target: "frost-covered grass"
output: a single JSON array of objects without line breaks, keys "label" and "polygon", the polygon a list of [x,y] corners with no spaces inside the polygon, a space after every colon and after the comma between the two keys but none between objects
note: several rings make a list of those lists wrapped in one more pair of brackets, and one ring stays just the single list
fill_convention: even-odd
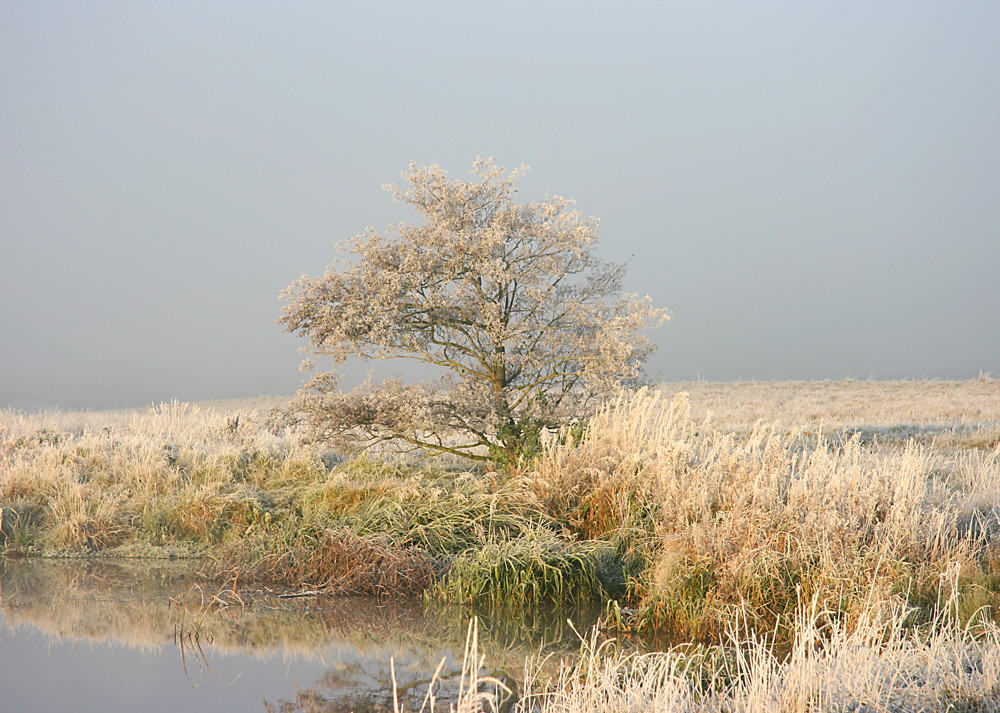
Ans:
[{"label": "frost-covered grass", "polygon": [[580,657],[566,659],[553,677],[529,661],[525,668],[526,692],[515,710],[545,713],[603,713],[613,711],[794,713],[812,711],[1000,711],[1000,630],[992,622],[962,627],[954,613],[955,600],[944,601],[931,621],[922,627],[910,626],[911,611],[897,601],[871,601],[851,627],[819,608],[816,598],[797,607],[792,618],[793,641],[789,649],[778,648],[767,636],[747,630],[745,617],[736,616],[717,645],[702,647],[679,646],[665,652],[639,653],[621,648],[594,635],[584,642]]},{"label": "frost-covered grass", "polygon": [[0,496],[3,506],[2,544],[6,553],[73,554],[165,548],[163,553],[194,552],[198,546],[245,534],[251,528],[266,521],[267,509],[259,483],[263,478],[274,486],[287,486],[309,478],[322,467],[313,455],[298,447],[290,438],[267,431],[258,412],[222,411],[173,402],[144,411],[0,413]]},{"label": "frost-covered grass", "polygon": [[[932,602],[939,574],[958,562],[963,570],[961,608],[967,613],[982,604],[995,604],[1000,586],[1000,447],[968,436],[995,428],[996,407],[984,417],[980,410],[963,420],[954,402],[962,398],[962,388],[999,395],[996,382],[957,384],[952,402],[935,397],[923,413],[907,412],[917,425],[936,420],[934,410],[950,409],[948,420],[969,445],[960,448],[956,439],[935,440],[866,438],[848,425],[829,433],[814,427],[788,428],[778,412],[774,421],[717,428],[710,418],[694,419],[689,396],[642,392],[609,405],[592,419],[582,444],[554,446],[522,478],[551,516],[579,537],[611,542],[631,567],[629,624],[649,633],[666,631],[691,639],[717,635],[742,610],[763,630],[788,621],[799,597],[818,596],[823,608],[855,620],[875,590],[880,597],[902,593],[923,606]],[[871,409],[864,420],[875,428],[893,417],[871,418]]]},{"label": "frost-covered grass", "polygon": [[[5,555],[94,556],[206,556],[206,569],[221,577],[248,578],[344,593],[387,595],[418,595],[432,591],[443,599],[468,601],[496,599],[498,585],[523,598],[525,581],[546,597],[549,593],[600,600],[608,595],[589,560],[593,546],[563,538],[552,518],[498,475],[405,464],[389,459],[361,458],[346,460],[317,448],[302,445],[293,434],[274,431],[258,411],[172,403],[141,412],[19,414],[3,413],[0,422],[0,547]],[[491,569],[492,586],[487,590],[471,579],[445,576],[463,562]],[[535,565],[539,582],[497,562],[483,561],[482,551],[500,560],[512,553]]]},{"label": "frost-covered grass", "polygon": [[940,574],[959,564],[958,609],[964,622],[981,606],[997,604],[1000,583],[1000,382],[987,378],[962,382],[848,382],[672,385],[624,396],[593,416],[582,443],[552,441],[540,458],[509,474],[465,470],[446,464],[415,464],[388,457],[347,459],[301,444],[294,433],[273,429],[253,404],[167,404],[140,411],[0,413],[0,546],[6,555],[202,556],[219,576],[272,581],[334,592],[420,594],[474,604],[531,607],[556,603],[606,606],[611,626],[669,640],[713,640],[741,613],[751,631],[767,631],[788,643],[797,602],[814,599],[841,622],[858,622],[871,601],[900,597],[918,610],[913,620],[930,620]]},{"label": "frost-covered grass", "polygon": [[828,381],[726,382],[687,382],[666,384],[659,388],[666,394],[689,393],[692,418],[700,423],[709,413],[714,429],[729,432],[744,432],[760,421],[788,430],[821,431],[829,436],[845,432],[861,434],[867,440],[878,439],[882,445],[916,439],[926,443],[934,442],[936,449],[952,445],[958,448],[994,447],[1000,444],[1000,379],[984,376],[978,379],[961,381],[925,380],[897,381],[848,380]]}]

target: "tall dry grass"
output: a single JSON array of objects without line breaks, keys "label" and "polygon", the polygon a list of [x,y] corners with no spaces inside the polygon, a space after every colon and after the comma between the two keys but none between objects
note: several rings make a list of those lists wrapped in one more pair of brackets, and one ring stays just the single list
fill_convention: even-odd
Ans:
[{"label": "tall dry grass", "polygon": [[873,586],[882,596],[905,589],[915,600],[926,596],[940,574],[955,562],[962,565],[970,604],[997,602],[996,562],[1000,561],[1000,448],[941,449],[912,440],[888,449],[847,430],[828,437],[809,429],[791,430],[761,421],[738,433],[714,428],[710,419],[694,421],[687,393],[670,398],[644,391],[609,404],[591,419],[582,443],[554,442],[520,481],[560,523],[580,537],[613,541],[640,569],[634,572],[632,601],[639,611],[631,619],[641,629],[697,638],[715,635],[742,610],[758,628],[789,620],[799,597],[818,596],[823,607],[856,619]]},{"label": "tall dry grass", "polygon": [[[294,587],[320,588],[331,594],[417,595],[432,591],[447,601],[496,601],[531,591],[537,594],[526,607],[554,593],[599,600],[605,591],[589,558],[593,548],[560,539],[549,517],[535,503],[523,500],[496,476],[400,464],[392,459],[360,458],[346,462],[316,447],[301,445],[293,433],[272,431],[264,418],[254,411],[223,411],[173,402],[139,413],[108,412],[105,422],[92,415],[1,413],[0,450],[0,548],[6,554],[145,556],[183,555],[212,556],[205,569],[220,578],[255,578]],[[522,560],[540,563],[526,578],[516,566]],[[488,571],[491,575],[490,588],[481,586]],[[550,543],[539,551],[534,542]],[[480,567],[469,577],[470,565]]]},{"label": "tall dry grass", "polygon": [[872,602],[849,628],[823,610],[815,598],[796,607],[792,628],[794,635],[790,651],[777,647],[771,638],[751,632],[739,616],[727,627],[722,645],[706,648],[678,647],[666,652],[642,653],[624,650],[594,635],[585,641],[580,657],[564,661],[557,675],[549,676],[529,662],[525,674],[529,689],[516,710],[544,713],[603,713],[612,711],[801,713],[824,711],[908,712],[913,711],[1000,711],[1000,628],[990,622],[975,626],[962,626],[954,614],[955,600],[949,600],[925,627],[913,628],[908,621],[911,611],[899,602]]},{"label": "tall dry grass", "polygon": [[[10,554],[213,555],[218,576],[247,576],[333,592],[432,593],[443,600],[482,604],[605,603],[618,626],[648,634],[701,638],[716,636],[739,610],[763,631],[787,625],[799,597],[818,595],[823,608],[856,620],[873,586],[882,598],[896,593],[928,612],[938,576],[953,563],[962,564],[962,612],[997,602],[1000,523],[1000,443],[993,442],[1000,415],[998,381],[983,379],[967,382],[834,382],[779,384],[699,385],[695,396],[668,397],[646,391],[623,396],[590,419],[583,441],[550,442],[541,457],[510,476],[367,458],[341,462],[335,455],[300,445],[293,433],[272,431],[259,413],[229,403],[225,409],[173,403],[140,412],[0,414],[0,548]],[[719,417],[707,413],[730,402]]]},{"label": "tall dry grass", "polygon": [[266,518],[267,503],[260,499],[260,482],[288,485],[317,478],[326,471],[317,453],[304,450],[289,435],[272,433],[256,411],[219,411],[175,402],[154,407],[143,413],[122,411],[95,413],[38,413],[0,412],[0,498],[3,525],[0,546],[8,552],[74,552],[107,550],[124,544],[187,548],[192,544],[211,542],[242,534]]},{"label": "tall dry grass", "polygon": [[986,378],[969,382],[841,382],[691,386],[691,395],[638,392],[607,405],[588,422],[583,439],[553,439],[540,458],[508,476],[416,466],[379,458],[346,462],[298,445],[293,434],[270,432],[259,415],[175,405],[73,425],[71,416],[0,414],[0,545],[9,553],[187,551],[215,556],[222,577],[253,576],[332,591],[431,591],[443,600],[494,604],[569,599],[604,602],[612,626],[669,641],[703,642],[643,656],[594,644],[553,680],[536,677],[519,710],[998,710],[998,631],[993,619],[1000,593],[1000,382]]}]

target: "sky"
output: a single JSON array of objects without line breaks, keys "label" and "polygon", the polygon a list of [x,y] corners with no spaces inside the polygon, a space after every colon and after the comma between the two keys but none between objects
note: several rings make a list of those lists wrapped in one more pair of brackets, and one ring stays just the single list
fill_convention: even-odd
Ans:
[{"label": "sky", "polygon": [[[305,377],[298,369],[306,343],[278,326],[281,291],[302,274],[318,275],[339,255],[333,245],[366,229],[416,218],[381,189],[410,164],[437,164],[464,178],[479,154],[508,167],[531,166],[518,186],[525,202],[561,194],[601,222],[599,256],[629,265],[624,288],[671,310],[672,320],[651,335],[659,348],[646,365],[652,380],[966,379],[1000,369],[1000,3],[988,2],[502,2],[250,2],[0,0],[0,406],[92,408],[293,393]],[[344,386],[362,380],[370,365],[347,364]]]}]

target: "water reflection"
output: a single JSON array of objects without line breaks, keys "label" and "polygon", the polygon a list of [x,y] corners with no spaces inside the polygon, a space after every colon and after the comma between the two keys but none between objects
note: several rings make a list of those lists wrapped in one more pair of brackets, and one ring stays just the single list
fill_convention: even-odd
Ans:
[{"label": "water reflection", "polygon": [[[284,598],[268,590],[206,584],[189,562],[15,560],[0,563],[0,683],[4,711],[65,710],[91,711],[130,710],[260,710],[279,713],[393,710],[391,658],[394,662],[399,700],[409,710],[419,709],[436,666],[445,658],[439,702],[456,691],[468,616],[456,609],[425,612],[419,602],[317,597]],[[526,655],[541,650],[575,647],[575,636],[569,626],[551,627],[551,618],[537,616],[531,620],[484,619],[479,634],[493,674],[517,680]]]}]

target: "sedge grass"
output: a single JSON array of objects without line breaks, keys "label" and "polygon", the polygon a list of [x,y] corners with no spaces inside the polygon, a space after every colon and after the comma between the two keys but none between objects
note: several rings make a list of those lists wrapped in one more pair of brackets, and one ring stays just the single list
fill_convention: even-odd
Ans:
[{"label": "sedge grass", "polygon": [[575,607],[600,604],[614,595],[614,583],[602,569],[601,564],[611,559],[611,547],[599,542],[577,543],[567,542],[548,531],[542,530],[519,538],[490,542],[463,553],[452,561],[446,575],[434,590],[435,595],[443,601],[457,603],[484,604],[492,608],[515,606],[544,608],[556,602]]},{"label": "sedge grass", "polygon": [[[1000,422],[998,381],[982,379],[970,382],[845,382],[810,384],[692,385],[693,395],[628,394],[599,411],[586,426],[584,440],[555,438],[537,460],[508,475],[459,471],[380,458],[345,461],[274,429],[254,410],[168,403],[142,412],[25,414],[0,412],[0,548],[10,554],[211,555],[221,577],[236,573],[333,591],[434,592],[447,601],[498,603],[612,602],[623,628],[695,640],[718,636],[742,607],[756,631],[789,621],[799,596],[818,596],[823,608],[857,619],[873,586],[880,597],[903,596],[929,616],[936,579],[953,563],[961,563],[960,610],[968,616],[981,605],[997,605],[1000,520],[1000,449],[991,436]],[[717,418],[707,415],[722,400],[732,405]],[[354,577],[332,574],[344,568],[357,570]]]}]

